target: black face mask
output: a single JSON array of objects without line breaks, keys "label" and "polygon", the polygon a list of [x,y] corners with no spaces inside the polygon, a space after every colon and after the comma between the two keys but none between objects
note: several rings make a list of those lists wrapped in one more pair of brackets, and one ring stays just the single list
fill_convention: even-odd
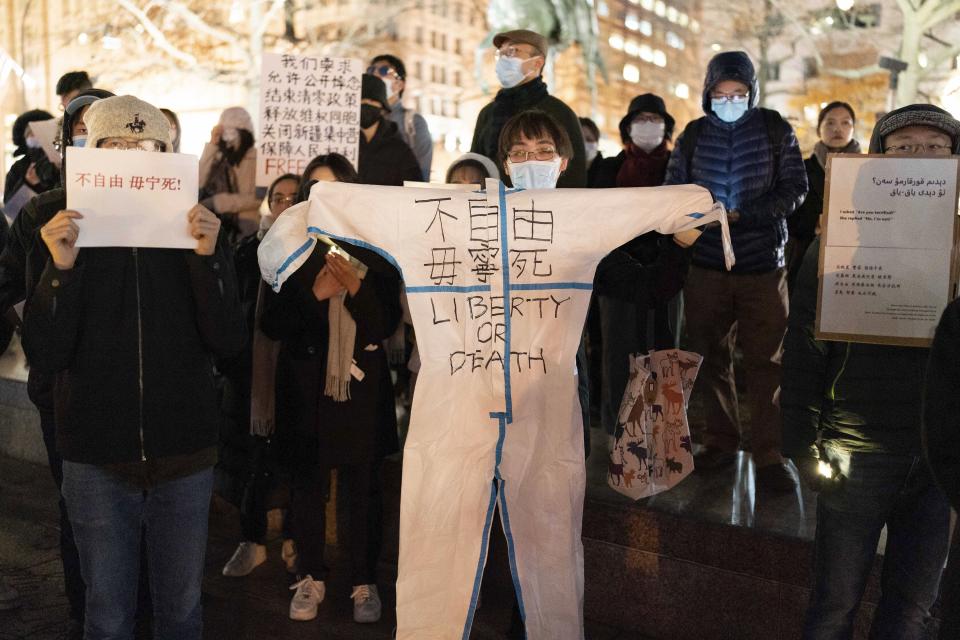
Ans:
[{"label": "black face mask", "polygon": [[365,104],[361,104],[360,113],[360,127],[364,129],[368,128],[375,124],[381,117],[381,108],[373,105]]}]

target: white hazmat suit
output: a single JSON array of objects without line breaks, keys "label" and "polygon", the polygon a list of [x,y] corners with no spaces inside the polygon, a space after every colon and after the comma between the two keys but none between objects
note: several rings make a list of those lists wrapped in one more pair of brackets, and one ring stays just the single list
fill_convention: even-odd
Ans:
[{"label": "white hazmat suit", "polygon": [[648,230],[671,234],[719,219],[728,238],[725,215],[705,189],[691,185],[639,189],[507,191],[499,181],[487,180],[486,193],[319,182],[313,188],[308,202],[288,209],[269,231],[259,250],[261,271],[275,288],[307,258],[318,233],[378,251],[402,272],[422,361],[403,458],[397,610],[399,640],[450,640],[470,637],[496,504],[507,540],[511,570],[528,638],[535,640],[582,639],[583,559],[581,527],[585,481],[582,417],[578,401],[575,361],[597,264],[611,250]]}]

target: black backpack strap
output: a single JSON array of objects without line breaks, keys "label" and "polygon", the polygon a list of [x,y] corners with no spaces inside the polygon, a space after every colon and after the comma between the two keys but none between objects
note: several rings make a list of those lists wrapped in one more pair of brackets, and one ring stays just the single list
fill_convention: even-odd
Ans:
[{"label": "black backpack strap", "polygon": [[763,116],[768,138],[770,142],[774,164],[774,169],[777,173],[779,169],[782,141],[787,132],[789,125],[777,111],[765,108],[760,108],[761,112]]},{"label": "black backpack strap", "polygon": [[687,180],[692,182],[692,163],[694,154],[702,123],[702,117],[690,122],[684,130],[679,141],[681,152],[686,162]]}]

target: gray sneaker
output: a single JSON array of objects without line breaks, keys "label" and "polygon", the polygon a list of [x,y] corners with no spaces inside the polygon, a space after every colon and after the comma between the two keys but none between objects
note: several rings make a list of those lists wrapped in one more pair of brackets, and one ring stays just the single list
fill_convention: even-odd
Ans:
[{"label": "gray sneaker", "polygon": [[381,617],[381,613],[382,607],[376,584],[354,586],[351,597],[354,601],[354,621],[358,623],[376,623]]}]

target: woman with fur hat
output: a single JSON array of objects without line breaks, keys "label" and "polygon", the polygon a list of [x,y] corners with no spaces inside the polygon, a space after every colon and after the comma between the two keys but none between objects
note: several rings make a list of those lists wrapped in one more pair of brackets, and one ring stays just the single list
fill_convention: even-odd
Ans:
[{"label": "woman with fur hat", "polygon": [[205,146],[200,159],[199,176],[202,203],[221,218],[232,244],[256,232],[259,227],[259,210],[262,198],[256,196],[256,148],[254,142],[254,126],[250,114],[241,107],[232,107],[223,111],[217,125],[212,129],[210,140]]},{"label": "woman with fur hat", "polygon": [[[56,377],[54,389],[58,449],[64,460],[62,489],[76,541],[86,589],[85,638],[119,638],[132,637],[140,563],[141,528],[145,533],[156,639],[200,640],[202,631],[201,590],[207,535],[207,522],[220,419],[210,365],[211,357],[229,357],[241,349],[246,334],[231,262],[218,242],[220,220],[202,205],[194,205],[184,220],[197,243],[196,249],[78,248],[80,213],[66,209],[66,191],[59,191],[56,198],[36,199],[34,218],[50,220],[39,229],[42,242],[33,248],[46,263],[24,311],[23,347],[34,369]],[[95,101],[84,114],[88,147],[145,152],[166,152],[170,146],[168,122],[158,109],[129,95]]]}]

